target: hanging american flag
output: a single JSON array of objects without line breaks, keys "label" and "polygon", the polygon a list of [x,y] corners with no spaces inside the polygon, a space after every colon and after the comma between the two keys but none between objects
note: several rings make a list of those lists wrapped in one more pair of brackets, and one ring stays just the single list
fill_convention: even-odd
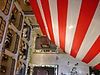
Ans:
[{"label": "hanging american flag", "polygon": [[34,13],[36,17],[42,31],[44,35],[47,35],[52,42],[53,42],[64,51],[69,54],[75,58],[76,58],[88,64],[97,68],[98,69],[100,69],[100,0],[30,0],[30,3],[32,7]]}]

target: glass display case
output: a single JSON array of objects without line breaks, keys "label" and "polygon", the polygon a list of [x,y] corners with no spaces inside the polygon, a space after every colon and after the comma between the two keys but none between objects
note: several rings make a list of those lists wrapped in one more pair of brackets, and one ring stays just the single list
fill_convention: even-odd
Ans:
[{"label": "glass display case", "polygon": [[48,38],[49,37],[43,36],[41,36],[37,35],[35,42],[35,46],[36,52],[43,52],[41,53],[46,52],[48,53],[49,52],[56,52],[57,46],[51,42]]}]

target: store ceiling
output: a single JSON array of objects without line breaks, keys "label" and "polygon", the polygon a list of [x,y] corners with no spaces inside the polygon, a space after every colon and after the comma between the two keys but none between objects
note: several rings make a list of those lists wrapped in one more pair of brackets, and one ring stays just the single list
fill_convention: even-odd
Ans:
[{"label": "store ceiling", "polygon": [[42,31],[44,35],[47,35],[51,41],[55,43],[58,47],[62,48],[65,52],[70,54],[72,56],[90,65],[91,66],[95,66],[100,69],[100,29],[99,31],[100,27],[100,0],[92,0],[94,1],[88,0],[30,0],[30,3],[37,20]]},{"label": "store ceiling", "polygon": [[[27,17],[31,20],[31,24],[34,26],[40,26],[40,28],[36,28],[35,31],[36,32],[40,34],[44,33],[43,34],[48,36],[51,41],[55,43],[58,47],[62,48],[64,52],[68,53],[75,58],[76,58],[83,61],[84,62],[90,65],[90,66],[94,66],[100,69],[100,33],[100,13],[100,0],[93,0],[95,1],[87,0],[76,0],[78,1],[70,0],[30,0],[31,6],[31,8],[30,5],[24,4],[26,3],[22,0],[18,0],[21,5],[22,10],[26,12],[31,12],[33,15],[32,10],[33,9],[34,14],[35,12],[35,16],[29,16]],[[36,16],[36,18],[34,17]],[[38,20],[38,24],[37,22]],[[42,29],[42,33],[41,31]]]}]

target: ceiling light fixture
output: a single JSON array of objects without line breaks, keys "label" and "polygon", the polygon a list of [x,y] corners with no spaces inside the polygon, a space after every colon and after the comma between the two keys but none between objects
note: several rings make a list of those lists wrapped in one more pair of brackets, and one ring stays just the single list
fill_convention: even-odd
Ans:
[{"label": "ceiling light fixture", "polygon": [[71,25],[70,24],[69,29],[72,29],[73,27],[73,25]]}]

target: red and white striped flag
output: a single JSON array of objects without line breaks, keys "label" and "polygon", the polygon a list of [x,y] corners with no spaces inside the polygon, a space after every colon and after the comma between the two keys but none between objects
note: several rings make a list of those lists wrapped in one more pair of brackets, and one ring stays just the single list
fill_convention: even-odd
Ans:
[{"label": "red and white striped flag", "polygon": [[30,0],[30,3],[32,7],[34,13],[36,17],[42,31],[44,35],[47,35],[51,41],[55,43],[56,45],[62,49],[67,53],[76,58],[79,59],[88,64],[91,66],[95,66],[96,68],[100,69],[100,0]]}]

